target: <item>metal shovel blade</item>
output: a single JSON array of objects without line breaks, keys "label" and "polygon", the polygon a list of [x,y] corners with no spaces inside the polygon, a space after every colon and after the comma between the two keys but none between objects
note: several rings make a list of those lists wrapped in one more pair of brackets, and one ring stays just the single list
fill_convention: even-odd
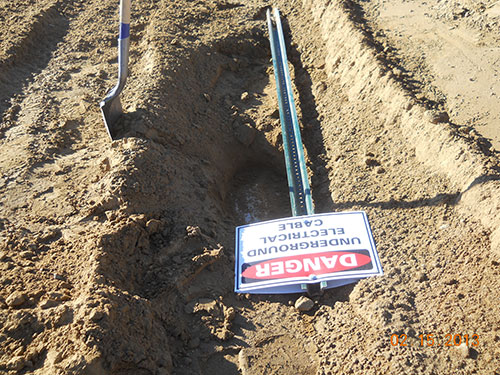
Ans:
[{"label": "metal shovel blade", "polygon": [[100,106],[105,126],[108,134],[112,140],[115,139],[117,131],[116,130],[116,124],[123,112],[119,94],[115,96],[108,96],[100,102]]}]

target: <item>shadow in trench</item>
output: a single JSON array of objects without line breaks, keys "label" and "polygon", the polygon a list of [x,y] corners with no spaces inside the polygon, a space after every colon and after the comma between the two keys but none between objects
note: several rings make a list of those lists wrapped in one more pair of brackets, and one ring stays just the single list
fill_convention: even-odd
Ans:
[{"label": "shadow in trench", "polygon": [[289,195],[287,189],[286,177],[281,171],[264,164],[259,163],[242,167],[234,176],[229,194],[231,205],[230,209],[235,217],[235,224],[241,225],[280,218],[290,216],[290,210]]},{"label": "shadow in trench", "polygon": [[443,193],[441,194],[437,194],[435,197],[418,199],[410,201],[398,200],[400,201],[392,200],[382,202],[356,201],[351,201],[333,204],[333,210],[344,210],[349,209],[355,206],[362,207],[374,207],[384,209],[389,209],[402,208],[409,209],[428,206],[453,205],[457,205],[460,193]]},{"label": "shadow in trench", "polygon": [[500,175],[493,175],[489,174],[487,175],[482,175],[476,178],[462,193],[464,193],[473,188],[474,186],[483,184],[490,181],[496,181],[500,180]]}]

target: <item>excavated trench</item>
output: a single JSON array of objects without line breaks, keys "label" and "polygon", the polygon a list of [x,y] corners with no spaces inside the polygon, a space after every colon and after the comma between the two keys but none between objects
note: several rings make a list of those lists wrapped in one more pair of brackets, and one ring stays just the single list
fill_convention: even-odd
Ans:
[{"label": "excavated trench", "polygon": [[[122,138],[133,136],[148,141],[139,141],[141,151],[134,157],[132,173],[127,176],[120,192],[120,201],[127,202],[128,222],[101,242],[104,251],[98,258],[97,278],[114,288],[108,297],[124,303],[128,294],[150,300],[153,311],[153,326],[145,329],[161,342],[167,337],[171,347],[174,367],[181,373],[211,373],[222,365],[229,374],[237,371],[235,365],[222,359],[226,352],[214,353],[214,358],[193,358],[187,367],[185,362],[186,350],[208,345],[214,339],[225,341],[232,337],[230,313],[231,309],[224,299],[233,300],[233,243],[235,226],[257,221],[290,216],[290,207],[284,163],[280,142],[281,138],[276,96],[267,41],[262,28],[255,28],[243,34],[232,35],[186,51],[183,57],[170,71],[163,72],[166,78],[159,88],[164,94],[155,100],[162,103],[156,113],[144,116],[140,109],[127,114],[122,124]],[[195,309],[196,301],[209,301],[210,308],[199,310],[203,314],[186,315],[186,310]],[[117,373],[132,368],[122,360],[108,365]],[[146,352],[166,363],[164,356],[151,342]],[[127,329],[134,332],[145,328],[141,322]],[[150,231],[151,220],[162,227]],[[141,302],[133,311],[140,315]],[[160,346],[168,353],[167,345]],[[225,296],[214,300],[212,296]]]}]

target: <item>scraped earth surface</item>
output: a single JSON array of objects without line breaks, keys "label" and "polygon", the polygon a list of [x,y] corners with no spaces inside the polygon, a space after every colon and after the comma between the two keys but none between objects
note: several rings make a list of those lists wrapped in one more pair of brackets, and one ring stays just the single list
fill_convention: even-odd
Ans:
[{"label": "scraped earth surface", "polygon": [[[0,374],[500,374],[500,237],[499,88],[500,4],[494,1],[315,0],[291,1],[166,1],[132,2],[130,76],[121,100],[125,110],[116,140],[109,141],[97,104],[116,82],[117,1],[0,0],[0,74]],[[239,224],[290,216],[276,93],[264,13],[273,4],[283,13],[291,72],[316,212],[363,210],[368,214],[385,275],[324,292],[310,312],[300,312],[293,306],[299,295],[240,295],[234,293],[234,228]],[[469,347],[445,346],[448,336],[469,337]],[[420,335],[433,335],[436,344],[429,347]],[[402,345],[390,345],[393,335],[406,340]]]}]

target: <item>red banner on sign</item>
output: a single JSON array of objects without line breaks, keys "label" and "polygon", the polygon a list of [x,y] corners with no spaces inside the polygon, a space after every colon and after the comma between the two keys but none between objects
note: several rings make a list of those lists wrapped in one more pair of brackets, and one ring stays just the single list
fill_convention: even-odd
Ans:
[{"label": "red banner on sign", "polygon": [[362,253],[351,251],[335,251],[333,252],[325,252],[310,254],[305,254],[268,260],[253,264],[245,268],[242,273],[242,277],[256,280],[279,279],[294,277],[308,277],[311,275],[317,275],[326,274],[355,269],[366,265],[370,263],[371,259],[367,251]]}]

